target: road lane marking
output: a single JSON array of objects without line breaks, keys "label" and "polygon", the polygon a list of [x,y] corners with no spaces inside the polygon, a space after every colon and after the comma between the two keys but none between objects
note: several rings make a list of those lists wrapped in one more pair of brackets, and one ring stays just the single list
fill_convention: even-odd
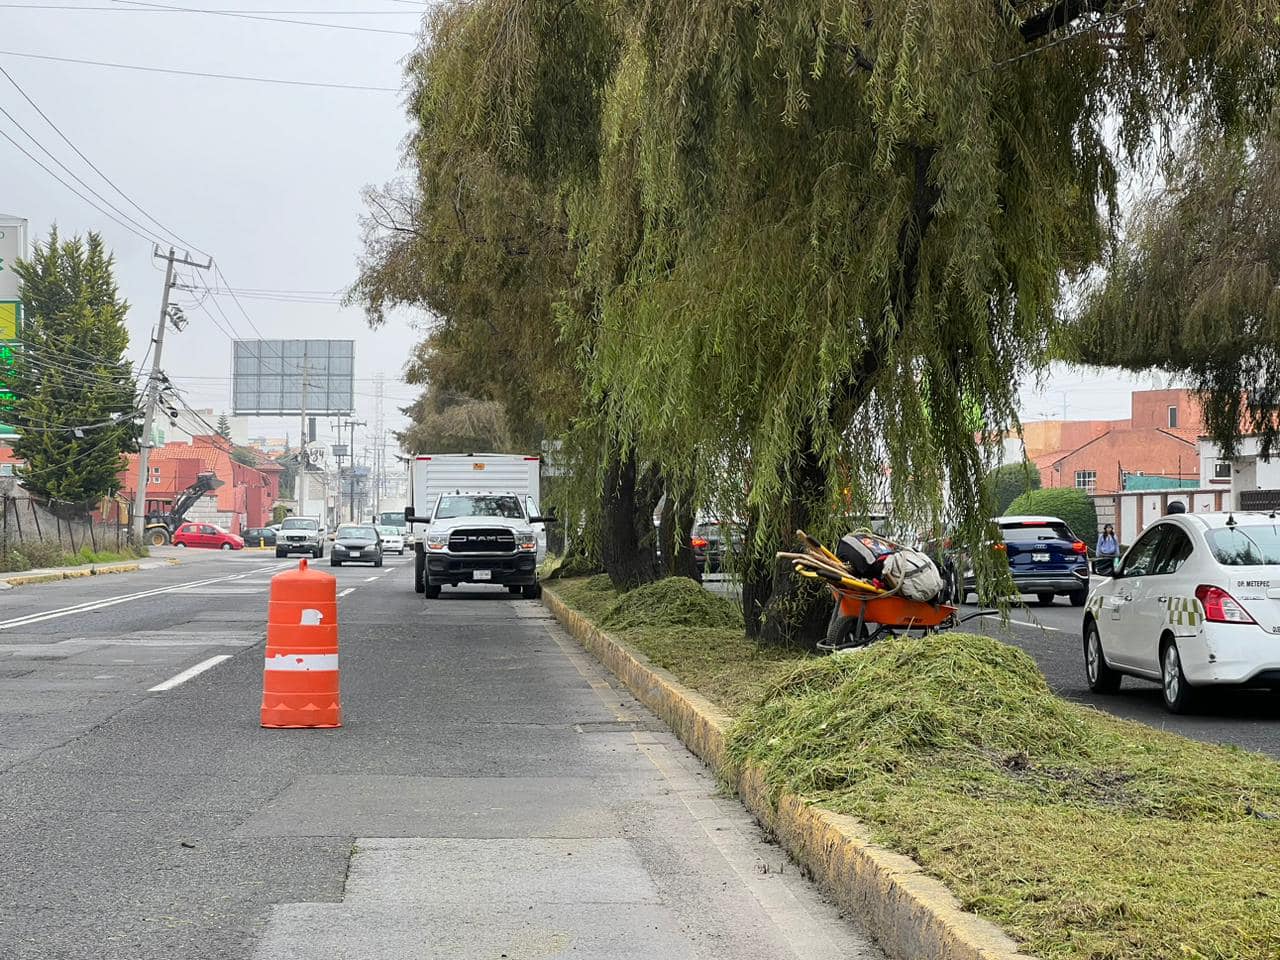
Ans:
[{"label": "road lane marking", "polygon": [[344,597],[352,593],[356,588],[352,587],[346,589],[342,591],[337,594],[338,598]]},{"label": "road lane marking", "polygon": [[381,576],[374,576],[365,578],[365,582],[372,582],[378,580]]},{"label": "road lane marking", "polygon": [[[1015,625],[1052,632],[1066,632],[1061,628],[1057,628],[1029,621],[1011,619],[1007,621],[1010,624]],[[999,615],[983,615],[981,619],[1000,621]]]},{"label": "road lane marking", "polygon": [[216,655],[185,670],[158,685],[149,688],[148,692],[163,692],[174,688],[213,667],[227,660],[231,659],[231,655]]},{"label": "road lane marking", "polygon": [[172,585],[134,593],[84,602],[59,609],[31,614],[5,621],[0,621],[0,631],[16,628],[80,613],[86,613],[135,600],[148,598],[168,593],[179,592],[186,589],[230,581],[232,577],[228,576]]}]

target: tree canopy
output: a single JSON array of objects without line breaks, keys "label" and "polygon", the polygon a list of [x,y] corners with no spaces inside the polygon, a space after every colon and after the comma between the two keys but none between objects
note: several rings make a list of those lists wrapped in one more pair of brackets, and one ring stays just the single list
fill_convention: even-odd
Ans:
[{"label": "tree canopy", "polygon": [[11,383],[15,398],[10,416],[21,435],[13,444],[15,455],[27,462],[21,474],[23,485],[37,494],[82,508],[120,488],[118,474],[125,464],[121,454],[135,450],[138,432],[134,377],[130,363],[123,358],[129,342],[125,321],[129,305],[119,298],[113,273],[113,259],[99,235],[91,232],[84,238],[62,239],[54,227],[44,243],[35,243],[32,258],[15,263],[24,310],[24,321]]},{"label": "tree canopy", "polygon": [[1280,403],[1280,115],[1252,135],[1223,139],[1210,136],[1189,137],[1165,187],[1145,195],[1136,207],[1125,243],[1117,246],[1104,279],[1089,288],[1063,341],[1068,359],[1135,370],[1158,368],[1181,375],[1201,393],[1207,428],[1224,448],[1233,448],[1242,434],[1258,434],[1265,452],[1276,451],[1280,425],[1275,412]]},{"label": "tree canopy", "polygon": [[770,562],[798,525],[818,534],[839,533],[840,517],[890,501],[902,522],[935,521],[942,510],[973,543],[984,534],[984,452],[1015,419],[1018,380],[1044,363],[1064,283],[1100,261],[1111,237],[1120,167],[1164,146],[1175,127],[1227,138],[1255,128],[1275,94],[1278,3],[1195,0],[1004,2],[977,6],[961,0],[807,0],[766,6],[739,0],[622,4],[612,0],[481,0],[435,8],[410,69],[413,182],[392,206],[372,195],[365,270],[356,292],[377,323],[387,303],[414,303],[433,314],[425,361],[434,377],[514,406],[582,452],[583,477],[609,510],[625,500],[634,520],[607,524],[605,536],[637,541],[650,489],[676,489],[685,501],[748,519],[750,551],[744,597],[749,630],[784,641],[813,626],[815,606],[791,595],[789,571]]}]

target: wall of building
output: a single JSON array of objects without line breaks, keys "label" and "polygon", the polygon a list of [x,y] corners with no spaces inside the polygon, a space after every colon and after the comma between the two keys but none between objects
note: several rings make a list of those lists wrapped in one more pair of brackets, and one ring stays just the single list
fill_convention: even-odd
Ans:
[{"label": "wall of building", "polygon": [[1200,456],[1195,444],[1187,442],[1158,429],[1146,428],[1113,430],[1053,462],[1041,465],[1041,482],[1044,487],[1077,487],[1077,471],[1093,471],[1095,475],[1094,493],[1102,494],[1119,493],[1123,489],[1122,472],[1192,479],[1200,475]]},{"label": "wall of building", "polygon": [[[1134,391],[1131,397],[1131,426],[1135,428],[1168,429],[1172,428],[1197,433],[1204,432],[1203,410],[1193,393],[1184,389],[1162,390]],[[1170,423],[1170,407],[1177,411],[1176,423]]]}]

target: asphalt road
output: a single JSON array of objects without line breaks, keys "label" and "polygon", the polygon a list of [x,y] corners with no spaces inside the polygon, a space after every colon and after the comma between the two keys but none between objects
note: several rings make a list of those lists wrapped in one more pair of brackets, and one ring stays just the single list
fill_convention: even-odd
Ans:
[{"label": "asphalt road", "polygon": [[7,960],[128,960],[218,958],[362,960],[432,958],[686,958],[844,960],[881,957],[850,920],[841,918],[670,734],[560,631],[540,604],[490,590],[424,601],[412,592],[410,560],[339,570],[344,727],[334,730],[263,730],[259,726],[265,610],[270,576],[291,564],[268,553],[192,553],[176,568],[18,588],[0,598],[0,956]]},{"label": "asphalt road", "polygon": [[[1205,741],[1235,745],[1280,758],[1280,694],[1261,691],[1223,690],[1208,697],[1196,715],[1176,716],[1164,709],[1158,685],[1141,680],[1125,677],[1118,694],[1109,697],[1089,692],[1084,675],[1082,628],[1082,608],[1073,608],[1065,598],[1058,598],[1052,606],[1039,607],[1032,597],[1023,597],[1024,606],[1011,608],[1007,625],[998,616],[969,620],[964,629],[992,636],[1018,646],[1034,657],[1052,688],[1060,694],[1114,714]],[[725,580],[710,580],[707,588],[735,597],[735,588]],[[964,606],[962,615],[978,612],[975,606]]]}]

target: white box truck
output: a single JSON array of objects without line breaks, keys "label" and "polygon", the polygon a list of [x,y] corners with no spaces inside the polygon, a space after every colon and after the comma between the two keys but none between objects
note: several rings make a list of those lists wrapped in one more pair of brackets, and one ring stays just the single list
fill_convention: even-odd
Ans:
[{"label": "white box truck", "polygon": [[476,583],[506,585],[511,593],[533,598],[540,594],[536,567],[546,553],[546,523],[554,519],[540,515],[540,457],[505,454],[436,454],[415,456],[410,462],[409,502],[404,513],[415,542],[415,590],[431,598],[438,597],[442,587]]}]

